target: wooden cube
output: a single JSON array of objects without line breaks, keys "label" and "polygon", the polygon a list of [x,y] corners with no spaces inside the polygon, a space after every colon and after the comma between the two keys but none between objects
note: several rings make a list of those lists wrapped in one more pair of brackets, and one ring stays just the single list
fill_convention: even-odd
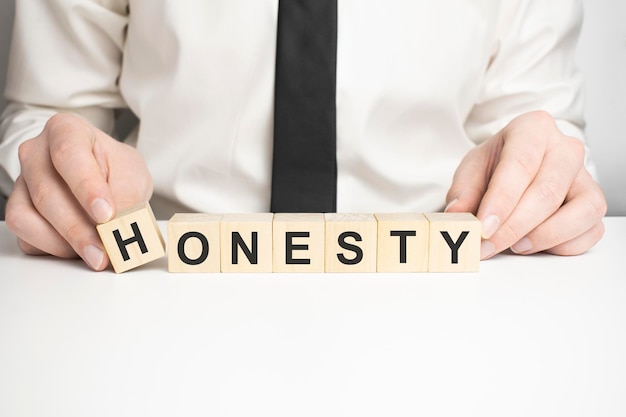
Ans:
[{"label": "wooden cube", "polygon": [[98,225],[96,227],[115,273],[124,272],[165,256],[165,243],[149,203],[146,202],[118,212],[115,218],[106,223]]},{"label": "wooden cube", "polygon": [[326,213],[325,218],[326,225],[325,230],[325,272],[376,272],[377,230],[377,223],[373,214],[352,214]]},{"label": "wooden cube", "polygon": [[378,224],[378,231],[377,272],[428,272],[429,232],[429,222],[423,214],[417,213],[380,213],[375,214]]},{"label": "wooden cube", "polygon": [[221,272],[247,272],[272,273],[272,248],[273,240],[272,213],[252,213],[250,214],[224,214],[221,221],[220,228],[221,254]]},{"label": "wooden cube", "polygon": [[278,213],[274,215],[273,226],[273,272],[290,272],[294,273],[311,272],[324,272],[324,236],[325,230],[324,215],[320,213]]},{"label": "wooden cube", "polygon": [[177,213],[168,221],[168,272],[174,272],[217,273],[221,271],[220,264],[220,222],[223,215],[200,213]]},{"label": "wooden cube", "polygon": [[472,213],[431,213],[426,215],[430,223],[429,268],[429,272],[475,272],[479,271],[481,236],[481,223]]}]

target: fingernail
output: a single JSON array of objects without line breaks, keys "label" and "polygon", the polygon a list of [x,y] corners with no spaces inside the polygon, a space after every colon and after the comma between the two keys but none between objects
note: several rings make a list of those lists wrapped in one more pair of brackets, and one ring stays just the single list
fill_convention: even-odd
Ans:
[{"label": "fingernail", "polygon": [[458,198],[456,198],[454,199],[448,203],[444,210],[444,212],[446,212],[453,206],[458,202]]},{"label": "fingernail", "polygon": [[533,246],[533,245],[530,239],[524,237],[514,245],[511,248],[512,251],[517,254],[521,254],[526,253],[532,250]]},{"label": "fingernail", "polygon": [[85,262],[89,265],[92,269],[97,270],[101,269],[101,267],[104,261],[104,252],[96,246],[90,245],[85,248],[83,254]]},{"label": "fingernail", "polygon": [[96,198],[93,202],[91,206],[93,216],[97,223],[105,223],[109,221],[113,215],[113,210],[111,206],[108,202],[100,198]]},{"label": "fingernail", "polygon": [[488,215],[482,222],[482,237],[485,239],[489,239],[498,229],[500,225],[500,219],[495,215]]},{"label": "fingernail", "polygon": [[482,241],[481,244],[481,259],[485,259],[491,256],[495,253],[495,247],[493,243],[489,241]]}]

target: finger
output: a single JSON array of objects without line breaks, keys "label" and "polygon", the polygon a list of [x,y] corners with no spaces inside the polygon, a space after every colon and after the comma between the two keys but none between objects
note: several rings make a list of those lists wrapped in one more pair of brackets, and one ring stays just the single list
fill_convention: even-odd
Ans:
[{"label": "finger", "polygon": [[598,222],[591,229],[573,239],[551,248],[545,252],[556,255],[569,256],[579,255],[587,251],[596,244],[598,243],[604,234],[605,228],[603,222]]},{"label": "finger", "polygon": [[[50,255],[50,254],[37,248],[36,247],[31,245],[23,240],[18,238],[18,246],[25,254],[33,256],[39,256]],[[74,252],[74,257],[78,257],[77,256]]]},{"label": "finger", "polygon": [[[22,164],[22,176],[33,208],[92,269],[101,270],[105,268],[108,261],[103,249],[101,241],[92,222],[77,202],[67,186],[54,170],[45,141],[33,142],[25,149],[20,148],[20,156]],[[35,246],[41,247],[33,242],[27,241]]]},{"label": "finger", "polygon": [[[497,253],[513,245],[542,223],[560,209],[577,175],[581,172],[584,150],[580,141],[572,138],[563,137],[558,139],[555,146],[549,146],[545,154],[540,168],[536,176],[521,197],[517,205],[507,219],[489,240],[493,243]],[[573,214],[572,219],[576,219],[579,215]],[[574,224],[568,227],[576,227]]]},{"label": "finger", "polygon": [[[580,236],[584,234],[593,239],[579,239],[577,245],[588,242],[592,245],[596,243],[595,239],[596,235],[588,232],[600,223],[607,210],[606,201],[603,193],[598,184],[594,181],[586,170],[581,170],[568,195],[565,204],[553,215],[512,246],[513,252],[520,254],[529,254],[552,249],[560,246],[567,242],[572,242]],[[560,253],[567,247],[561,247]]]},{"label": "finger", "polygon": [[445,212],[467,212],[476,213],[478,209],[480,202],[486,190],[490,174],[489,159],[489,151],[484,144],[471,150],[463,159],[457,168],[453,177],[453,181],[447,194]]},{"label": "finger", "polygon": [[136,149],[126,144],[116,142],[112,154],[111,168],[109,172],[108,179],[109,186],[113,194],[115,207],[120,209],[132,206],[142,202],[149,201],[153,190],[151,176],[144,159]]},{"label": "finger", "polygon": [[[523,115],[510,124],[499,134],[502,143],[499,157],[487,189],[477,212],[477,216],[483,224],[483,237],[488,240],[495,234],[514,211],[528,187],[533,182],[541,167],[546,150],[547,143],[546,132],[555,129],[553,119],[540,118],[539,123],[532,123],[537,118],[530,115]],[[545,126],[551,122],[551,126]]]},{"label": "finger", "polygon": [[50,156],[53,166],[67,185],[75,198],[92,220],[97,223],[103,223],[108,221],[114,216],[115,206],[111,191],[107,182],[108,166],[105,156],[108,152],[99,148],[107,145],[99,138],[105,134],[76,116],[64,114],[58,114],[49,120],[46,126],[46,133],[49,144]]},{"label": "finger", "polygon": [[37,212],[32,204],[22,176],[16,179],[13,192],[7,202],[5,214],[5,218],[7,226],[18,238],[18,243],[21,249],[27,254],[48,254],[64,258],[73,258],[77,256],[76,252],[72,248],[50,224]]}]

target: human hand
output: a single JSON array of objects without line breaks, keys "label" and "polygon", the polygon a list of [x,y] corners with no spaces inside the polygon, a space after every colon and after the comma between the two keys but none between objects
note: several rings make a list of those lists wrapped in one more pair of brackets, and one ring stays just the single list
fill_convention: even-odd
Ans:
[{"label": "human hand", "polygon": [[50,118],[40,135],[23,143],[19,149],[21,173],[7,202],[5,216],[7,226],[17,235],[20,248],[28,255],[48,254],[68,259],[79,256],[94,270],[103,270],[109,263],[94,224],[106,222],[114,217],[116,208],[124,208],[149,199],[152,193],[152,180],[144,160],[136,149],[116,140],[89,124],[86,120],[70,114],[58,114]]},{"label": "human hand", "polygon": [[538,111],[520,115],[496,135],[470,151],[456,170],[451,187],[448,193],[446,212],[468,211],[475,213],[483,225],[483,241],[481,247],[481,258],[486,259],[510,247],[513,252],[520,254],[530,254],[542,251],[559,255],[575,255],[583,253],[597,243],[604,234],[603,218],[607,209],[605,197],[600,187],[583,165],[585,150],[581,140],[563,135],[551,115]]}]

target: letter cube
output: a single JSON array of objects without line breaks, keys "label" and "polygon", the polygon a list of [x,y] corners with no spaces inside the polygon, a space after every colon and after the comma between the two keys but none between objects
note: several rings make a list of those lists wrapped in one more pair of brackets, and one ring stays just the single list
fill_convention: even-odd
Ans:
[{"label": "letter cube", "polygon": [[290,272],[294,273],[307,272],[324,272],[324,238],[325,230],[324,215],[320,213],[278,213],[274,215],[273,226],[273,272]]},{"label": "letter cube", "polygon": [[325,251],[325,272],[376,272],[377,230],[377,222],[373,214],[352,214],[328,213],[324,217],[326,222]]},{"label": "letter cube", "polygon": [[379,213],[374,215],[378,222],[378,253],[377,272],[428,272],[429,235],[429,222],[423,214],[417,213]]},{"label": "letter cube", "polygon": [[168,272],[176,272],[217,273],[221,271],[220,264],[220,222],[223,215],[203,213],[177,213],[168,221]]},{"label": "letter cube", "polygon": [[479,271],[481,236],[481,223],[472,213],[430,213],[426,215],[430,223],[429,272],[475,272]]},{"label": "letter cube", "polygon": [[272,272],[273,217],[273,213],[252,213],[248,214],[224,214],[221,221],[220,228],[221,254],[221,272],[247,272],[268,273]]},{"label": "letter cube", "polygon": [[106,223],[98,225],[96,227],[115,273],[124,272],[165,256],[165,243],[149,203],[145,202],[118,212],[115,218]]}]

